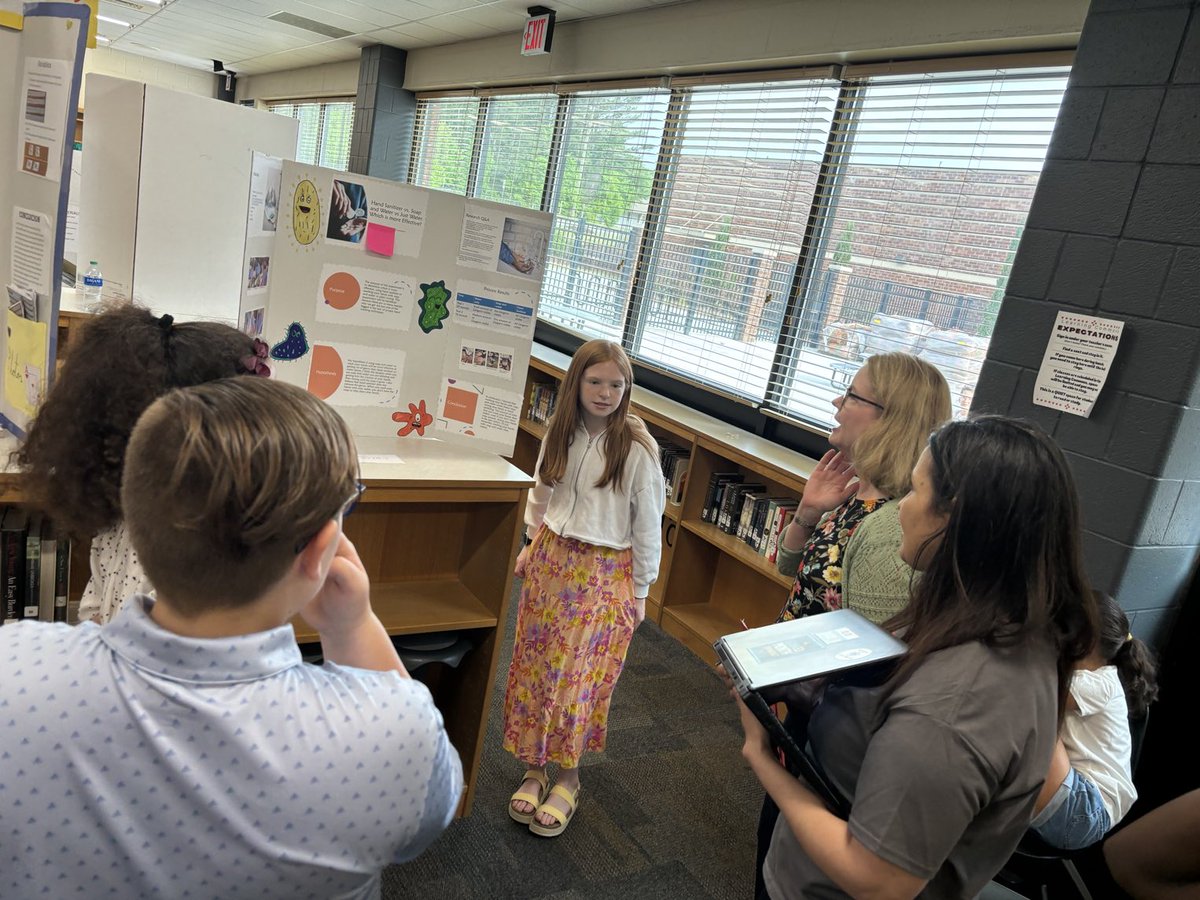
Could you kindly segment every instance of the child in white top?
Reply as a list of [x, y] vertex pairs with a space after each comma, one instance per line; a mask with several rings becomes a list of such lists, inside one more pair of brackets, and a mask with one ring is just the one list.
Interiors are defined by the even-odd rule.
[[[656, 443], [640, 420], [628, 413], [633, 372], [625, 352], [615, 343], [598, 340], [581, 345], [570, 363], [536, 466], [536, 485], [530, 492], [525, 521], [533, 541], [517, 557], [516, 574], [525, 579], [518, 610], [515, 645], [504, 702], [503, 745], [528, 767], [521, 785], [509, 800], [509, 816], [540, 836], [555, 837], [565, 829], [578, 804], [580, 756], [604, 749], [609, 702], [635, 628], [644, 620], [647, 592], [658, 573], [665, 491]], [[552, 761], [560, 765], [557, 784], [549, 790], [545, 766]]]
[[1068, 706], [1050, 770], [1038, 801], [1031, 827], [1047, 844], [1070, 851], [1096, 843], [1123, 818], [1138, 796], [1132, 781], [1131, 761], [1132, 745], [1128, 719], [1142, 717], [1157, 694], [1154, 659], [1144, 644], [1132, 636], [1125, 613], [1111, 596], [1096, 592], [1100, 628], [1097, 648], [1077, 665], [1072, 678]]
[[175, 323], [170, 315], [157, 317], [144, 308], [122, 305], [96, 315], [73, 336], [65, 362], [17, 454], [25, 485], [39, 507], [49, 514], [60, 531], [76, 539], [91, 541], [91, 575], [80, 604], [79, 619], [103, 624], [111, 619], [127, 595], [151, 589], [122, 522], [120, 495], [122, 469], [129, 437], [140, 415], [158, 398], [174, 388], [196, 385], [239, 374], [268, 375], [266, 344], [216, 321]]

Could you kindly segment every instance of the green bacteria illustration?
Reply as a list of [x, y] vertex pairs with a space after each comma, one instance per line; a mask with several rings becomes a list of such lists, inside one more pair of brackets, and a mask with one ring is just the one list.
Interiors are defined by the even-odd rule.
[[423, 332], [428, 334], [435, 330], [443, 327], [443, 322], [450, 314], [448, 305], [451, 298], [451, 292], [447, 289], [443, 280], [419, 285], [423, 294], [418, 304], [421, 310], [418, 323]]

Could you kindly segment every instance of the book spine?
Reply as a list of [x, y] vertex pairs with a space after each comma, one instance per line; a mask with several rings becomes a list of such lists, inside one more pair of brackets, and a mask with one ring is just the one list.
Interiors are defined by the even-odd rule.
[[41, 531], [40, 549], [39, 606], [39, 620], [49, 622], [54, 621], [54, 601], [56, 554], [57, 543], [53, 535], [53, 523], [49, 520], [44, 520]]
[[68, 622], [68, 600], [70, 565], [71, 545], [67, 538], [59, 538], [56, 542], [56, 550], [54, 584], [54, 600], [53, 621], [58, 622]]
[[756, 500], [751, 514], [750, 523], [746, 537], [747, 544], [758, 553], [763, 526], [765, 512], [770, 502], [769, 498], [764, 497]]
[[4, 620], [5, 624], [18, 620], [22, 602], [21, 589], [23, 580], [24, 546], [24, 531], [5, 530], [0, 532], [0, 554], [2, 554], [4, 567], [2, 585], [4, 608]]
[[714, 473], [710, 476], [706, 491], [705, 499], [702, 511], [702, 520], [706, 522], [711, 522], [713, 506], [716, 498], [716, 494], [720, 476]]
[[795, 512], [796, 507], [780, 507], [778, 519], [771, 538], [768, 555], [769, 561], [773, 563], [777, 561], [779, 544], [782, 533], [786, 528]]
[[741, 485], [735, 484], [726, 488], [718, 514], [717, 524], [720, 529], [728, 533], [730, 530], [730, 524], [731, 508], [736, 499], [740, 494], [742, 489]]
[[690, 464], [690, 456], [683, 456], [678, 461], [673, 474], [671, 499], [673, 503], [678, 504], [682, 503], [684, 490], [686, 484], [688, 471]]
[[26, 536], [25, 567], [25, 575], [23, 587], [24, 599], [23, 618], [34, 620], [39, 617], [41, 562], [41, 546], [40, 523], [31, 523]]

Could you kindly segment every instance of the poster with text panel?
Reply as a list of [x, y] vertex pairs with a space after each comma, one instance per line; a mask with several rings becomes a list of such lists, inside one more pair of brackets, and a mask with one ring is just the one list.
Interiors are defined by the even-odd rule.
[[0, 329], [0, 357], [3, 361], [3, 386], [0, 390], [0, 426], [21, 437], [53, 381], [70, 168], [84, 50], [90, 12], [86, 5], [69, 3], [27, 3], [23, 8], [22, 31], [0, 26], [0, 83], [13, 87], [0, 93], [0, 289], [7, 303], [4, 327]]
[[[242, 326], [263, 339], [272, 376], [304, 387], [337, 408], [357, 435], [396, 438], [400, 456], [406, 441], [437, 440], [510, 456], [515, 442], [551, 228], [550, 214], [464, 198], [456, 195], [293, 162], [256, 158], [241, 304]], [[274, 197], [273, 222], [267, 211]]]

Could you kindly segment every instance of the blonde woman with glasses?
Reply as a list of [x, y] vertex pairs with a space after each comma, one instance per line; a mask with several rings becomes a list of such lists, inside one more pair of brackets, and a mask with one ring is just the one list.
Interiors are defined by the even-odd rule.
[[793, 520], [782, 533], [777, 561], [778, 571], [796, 579], [778, 620], [788, 620], [844, 607], [843, 585], [848, 543], [865, 519], [879, 512], [888, 526], [879, 530], [880, 559], [872, 558], [877, 546], [865, 547], [863, 587], [865, 606], [858, 611], [880, 621], [899, 609], [883, 614], [874, 607], [908, 596], [907, 571], [899, 569], [899, 529], [893, 499], [903, 496], [910, 489], [912, 469], [931, 432], [952, 416], [947, 380], [934, 366], [906, 353], [872, 355], [854, 377], [844, 395], [834, 399], [836, 425], [828, 438], [832, 448], [824, 455], [809, 478]]

